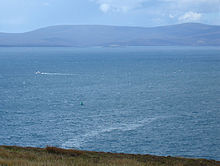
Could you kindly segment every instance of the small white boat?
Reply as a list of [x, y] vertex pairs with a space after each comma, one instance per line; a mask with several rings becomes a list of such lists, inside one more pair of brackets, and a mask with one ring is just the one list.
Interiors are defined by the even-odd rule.
[[40, 73], [42, 72], [39, 71], [35, 72], [35, 74], [42, 74]]

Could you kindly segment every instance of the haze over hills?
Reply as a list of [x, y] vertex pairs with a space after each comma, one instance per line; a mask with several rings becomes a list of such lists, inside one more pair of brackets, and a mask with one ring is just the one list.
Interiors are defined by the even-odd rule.
[[207, 25], [203, 24], [193, 23], [187, 23], [183, 24], [148, 28], [144, 27], [131, 27], [115, 26], [93, 25], [64, 25], [54, 26], [43, 28], [28, 32], [22, 33], [0, 33], [0, 46], [18, 46], [22, 47], [41, 46], [45, 47], [48, 46], [53, 47], [64, 46], [77, 47], [100, 46], [220, 46], [220, 26]]

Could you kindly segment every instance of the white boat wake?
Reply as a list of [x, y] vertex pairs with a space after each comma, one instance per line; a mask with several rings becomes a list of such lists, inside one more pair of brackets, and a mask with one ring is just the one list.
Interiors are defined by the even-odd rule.
[[35, 74], [40, 75], [50, 75], [63, 76], [74, 76], [79, 74], [64, 73], [50, 73], [37, 71], [36, 73], [35, 71]]

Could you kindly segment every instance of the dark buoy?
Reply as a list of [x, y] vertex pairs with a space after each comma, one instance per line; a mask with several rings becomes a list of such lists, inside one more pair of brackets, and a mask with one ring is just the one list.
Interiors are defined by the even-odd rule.
[[80, 102], [80, 105], [83, 106], [85, 104], [82, 102]]

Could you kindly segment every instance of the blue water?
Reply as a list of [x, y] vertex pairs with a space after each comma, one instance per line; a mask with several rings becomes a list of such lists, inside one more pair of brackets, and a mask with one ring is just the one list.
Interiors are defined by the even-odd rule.
[[[55, 146], [65, 148], [74, 148], [86, 150], [163, 155], [190, 157], [195, 157], [220, 160], [220, 48], [215, 47], [197, 47], [193, 48], [187, 47], [125, 47], [123, 48], [0, 48], [0, 144], [7, 145], [32, 146], [36, 147]], [[36, 70], [43, 73], [35, 74]]]

